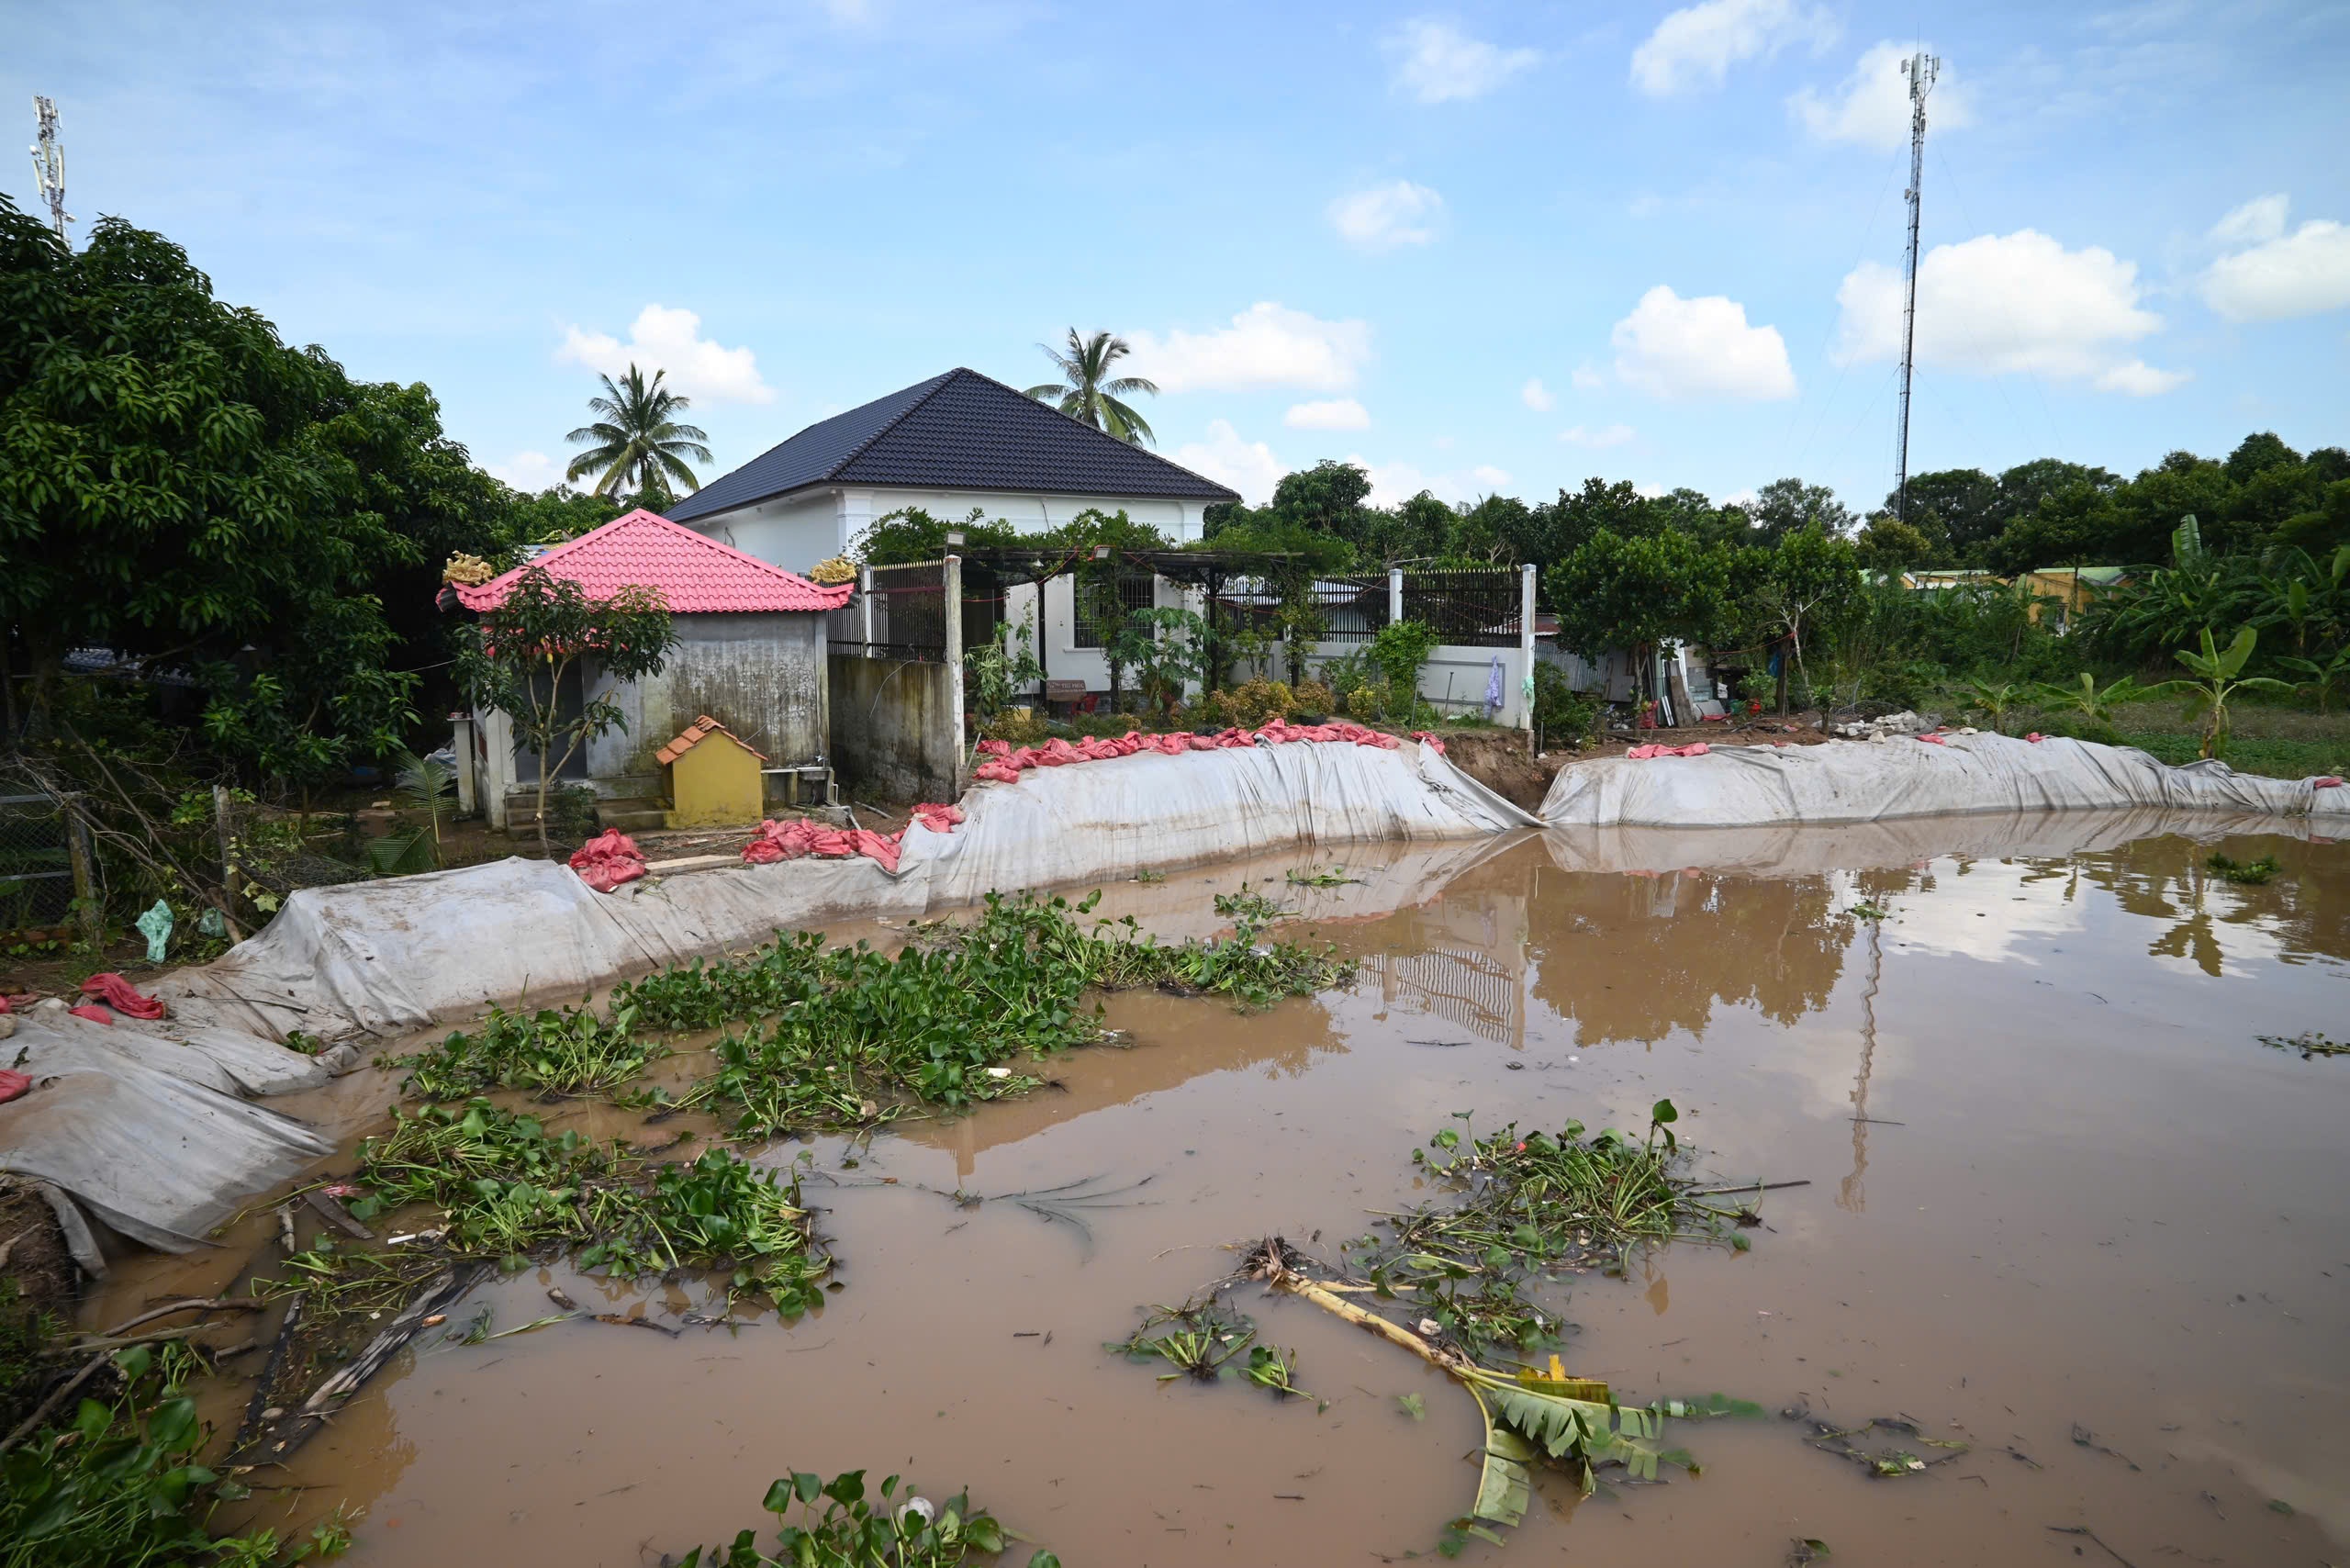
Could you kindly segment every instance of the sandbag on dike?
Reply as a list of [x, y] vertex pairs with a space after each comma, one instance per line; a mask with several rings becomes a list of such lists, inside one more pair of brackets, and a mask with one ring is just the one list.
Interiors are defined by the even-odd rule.
[[1908, 738], [1784, 747], [1717, 747], [1706, 756], [1600, 760], [1564, 767], [1554, 778], [1539, 813], [1545, 826], [1563, 828], [1623, 826], [1752, 827], [1795, 823], [1843, 823], [1907, 817], [2145, 807], [2333, 820], [2350, 827], [2350, 790], [2236, 773], [2219, 761], [2170, 767], [2143, 751], [2062, 738], [2032, 741], [1980, 733], [1943, 735], [1936, 745]]
[[1131, 878], [1137, 870], [1317, 844], [1476, 837], [1534, 822], [1429, 748], [1407, 743], [1393, 750], [1348, 745], [1260, 745], [1166, 756], [1154, 753], [1021, 774], [1016, 783], [979, 785], [962, 800], [966, 821], [943, 834], [916, 822], [906, 830], [895, 877], [870, 859], [786, 861], [632, 882], [597, 894], [565, 865], [519, 859], [443, 872], [296, 891], [268, 928], [210, 965], [164, 977], [154, 988], [183, 1024], [212, 1025], [281, 1038], [293, 1028], [327, 1039], [402, 1033], [528, 996], [572, 999], [632, 973], [837, 918], [910, 917], [976, 902], [989, 892]]

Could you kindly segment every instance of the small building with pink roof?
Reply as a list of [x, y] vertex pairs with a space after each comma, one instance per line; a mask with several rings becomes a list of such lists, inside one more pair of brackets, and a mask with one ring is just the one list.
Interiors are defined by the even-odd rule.
[[[659, 590], [671, 612], [680, 642], [659, 674], [632, 683], [609, 680], [589, 662], [576, 677], [580, 689], [562, 694], [567, 706], [605, 697], [626, 715], [626, 728], [588, 741], [559, 775], [594, 789], [606, 826], [658, 826], [664, 786], [659, 750], [701, 715], [711, 715], [764, 757], [771, 799], [806, 798], [806, 787], [828, 778], [827, 616], [850, 598], [850, 585], [824, 586], [640, 509], [478, 585], [452, 584], [443, 591], [443, 605], [480, 612], [501, 602], [523, 571], [534, 566], [579, 584], [591, 599], [606, 599], [626, 586]], [[478, 804], [495, 828], [532, 807], [541, 760], [533, 751], [517, 752], [508, 716], [491, 711], [462, 716], [457, 740], [464, 808]]]

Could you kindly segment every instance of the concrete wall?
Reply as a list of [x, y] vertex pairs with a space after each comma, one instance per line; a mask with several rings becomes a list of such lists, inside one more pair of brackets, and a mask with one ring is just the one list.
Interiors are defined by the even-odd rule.
[[962, 756], [962, 725], [952, 671], [943, 665], [834, 654], [828, 658], [828, 681], [834, 769], [845, 789], [859, 789], [900, 801], [957, 801], [966, 781]]
[[809, 611], [678, 615], [673, 619], [680, 642], [659, 674], [638, 682], [616, 683], [599, 670], [590, 671], [590, 692], [608, 697], [624, 713], [628, 726], [588, 742], [588, 774], [602, 793], [636, 793], [661, 771], [654, 754], [701, 713], [713, 715], [767, 757], [771, 767], [811, 762], [828, 747], [824, 616]]

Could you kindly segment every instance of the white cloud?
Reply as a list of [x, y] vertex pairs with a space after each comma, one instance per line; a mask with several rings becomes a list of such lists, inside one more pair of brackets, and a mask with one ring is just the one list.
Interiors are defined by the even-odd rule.
[[1376, 506], [1395, 506], [1426, 491], [1449, 504], [1461, 504], [1505, 488], [1512, 482], [1510, 474], [1492, 465], [1477, 465], [1460, 472], [1427, 473], [1409, 462], [1373, 463], [1358, 454], [1351, 454], [1344, 460], [1364, 468], [1371, 480], [1370, 503]]
[[1604, 385], [1604, 377], [1600, 371], [1587, 362], [1576, 367], [1572, 377], [1572, 384], [1576, 390], [1596, 390]]
[[573, 363], [618, 378], [632, 363], [649, 373], [655, 368], [666, 371], [666, 386], [683, 395], [704, 401], [769, 403], [776, 393], [763, 382], [749, 347], [728, 349], [699, 336], [700, 318], [693, 311], [648, 303], [632, 325], [630, 340], [624, 343], [608, 334], [586, 332], [576, 325], [567, 326], [555, 355], [556, 364]]
[[1218, 419], [1209, 421], [1205, 442], [1183, 444], [1169, 455], [1176, 464], [1237, 490], [1250, 505], [1262, 505], [1270, 500], [1275, 486], [1288, 470], [1263, 442], [1246, 442], [1228, 420]]
[[2202, 291], [2207, 303], [2231, 321], [2276, 320], [2350, 307], [2350, 227], [2330, 220], [2308, 220], [2289, 234], [2286, 231], [2288, 198], [2277, 195], [2259, 197], [2229, 214], [2211, 232], [2214, 240], [2247, 247], [2221, 256], [2203, 275]]
[[1558, 439], [1570, 444], [1594, 449], [1606, 449], [1624, 444], [1633, 440], [1637, 432], [1628, 425], [1618, 422], [1596, 428], [1577, 425], [1561, 432]]
[[1769, 57], [1790, 42], [1802, 41], [1821, 48], [1834, 39], [1837, 26], [1826, 9], [1810, 9], [1790, 0], [1707, 0], [1668, 15], [1631, 55], [1631, 76], [1638, 88], [1652, 95], [1667, 95], [1696, 86], [1721, 86], [1731, 65], [1756, 57]]
[[1367, 249], [1382, 250], [1402, 245], [1427, 244], [1436, 239], [1445, 206], [1441, 195], [1430, 188], [1402, 179], [1337, 198], [1327, 207], [1330, 221], [1347, 241]]
[[1166, 392], [1296, 386], [1318, 390], [1342, 390], [1351, 386], [1361, 364], [1371, 357], [1371, 328], [1360, 319], [1326, 320], [1268, 301], [1256, 304], [1234, 317], [1229, 327], [1198, 334], [1176, 328], [1162, 339], [1147, 331], [1132, 334], [1134, 373], [1152, 379]]
[[2098, 375], [2094, 383], [2098, 389], [2140, 397], [2155, 396], [2173, 390], [2193, 378], [2191, 372], [2162, 370], [2149, 365], [2142, 359], [2134, 358], [2111, 366]]
[[1645, 293], [1630, 314], [1616, 324], [1611, 333], [1617, 375], [1625, 385], [1662, 398], [1726, 398], [1746, 399], [1776, 399], [1794, 396], [1796, 382], [1782, 336], [1774, 327], [1749, 325], [1742, 304], [1719, 296], [1684, 299], [1662, 284]]
[[1521, 388], [1520, 397], [1526, 407], [1539, 412], [1548, 411], [1555, 407], [1555, 397], [1546, 388], [1540, 378], [1529, 378]]
[[541, 491], [564, 481], [566, 464], [534, 449], [516, 453], [502, 462], [493, 462], [484, 465], [488, 473], [516, 489], [528, 492]]
[[1290, 428], [1311, 430], [1356, 430], [1368, 428], [1371, 420], [1364, 406], [1354, 398], [1321, 401], [1310, 401], [1292, 406], [1284, 415], [1283, 423]]
[[1404, 24], [1385, 39], [1385, 49], [1395, 61], [1394, 84], [1424, 105], [1483, 96], [1510, 77], [1532, 67], [1540, 58], [1538, 51], [1529, 48], [1503, 49], [1466, 35], [1449, 22], [1423, 17]]
[[[2091, 382], [2101, 388], [2140, 395], [2164, 390], [2166, 373], [2135, 363], [2125, 348], [2160, 330], [2163, 319], [2143, 307], [2137, 266], [2098, 246], [2069, 252], [2056, 240], [2028, 228], [2006, 236], [1987, 235], [1929, 251], [1919, 266], [1916, 346], [1919, 362], [1980, 374], [2026, 373]], [[1841, 311], [1834, 353], [1840, 363], [1897, 360], [1902, 333], [1903, 284], [1900, 272], [1872, 261], [1848, 274], [1837, 294]]]
[[[1874, 45], [1862, 56], [1853, 72], [1831, 94], [1824, 95], [1807, 85], [1787, 100], [1792, 113], [1814, 137], [1825, 141], [1852, 143], [1884, 151], [1906, 144], [1912, 126], [1908, 80], [1901, 64], [1914, 50], [1890, 40]], [[1973, 124], [1973, 96], [1945, 64], [1942, 69], [1928, 98], [1928, 121], [1937, 133]]]
[[2228, 213], [2210, 231], [2210, 239], [2226, 245], [2256, 244], [2277, 240], [2285, 233], [2289, 204], [2288, 196], [2280, 193], [2258, 196]]

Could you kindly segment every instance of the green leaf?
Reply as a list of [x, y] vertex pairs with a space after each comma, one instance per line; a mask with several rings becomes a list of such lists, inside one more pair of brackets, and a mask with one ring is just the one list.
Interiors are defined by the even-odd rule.
[[193, 1399], [183, 1397], [166, 1402], [158, 1407], [149, 1424], [150, 1440], [165, 1452], [174, 1452], [192, 1444], [197, 1435], [196, 1407]]
[[1479, 1486], [1472, 1511], [1473, 1517], [1513, 1527], [1520, 1524], [1531, 1502], [1531, 1476], [1527, 1465], [1535, 1456], [1535, 1450], [1516, 1433], [1496, 1426], [1488, 1426]]

